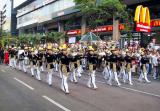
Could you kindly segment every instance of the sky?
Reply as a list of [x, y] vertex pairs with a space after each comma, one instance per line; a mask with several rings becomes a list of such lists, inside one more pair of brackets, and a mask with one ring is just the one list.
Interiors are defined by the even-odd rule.
[[[27, 1], [27, 0], [14, 0], [14, 7], [16, 7], [25, 1]], [[3, 5], [6, 1], [8, 1], [8, 0], [0, 0], [0, 10], [2, 10]], [[9, 1], [11, 1], [9, 0]]]

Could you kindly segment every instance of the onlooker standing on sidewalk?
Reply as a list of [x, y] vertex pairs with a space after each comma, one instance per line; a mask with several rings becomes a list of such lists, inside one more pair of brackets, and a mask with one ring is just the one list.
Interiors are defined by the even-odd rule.
[[2, 64], [4, 60], [4, 51], [2, 47], [0, 49], [0, 64]]
[[9, 54], [8, 50], [5, 50], [4, 55], [4, 62], [5, 64], [9, 64]]
[[158, 77], [158, 54], [156, 50], [154, 50], [154, 52], [152, 56], [152, 60], [153, 70], [153, 75], [154, 79], [157, 79]]

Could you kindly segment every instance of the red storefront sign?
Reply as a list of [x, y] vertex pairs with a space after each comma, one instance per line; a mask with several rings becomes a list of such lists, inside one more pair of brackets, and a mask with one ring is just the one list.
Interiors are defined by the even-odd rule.
[[[113, 26], [111, 25], [107, 25], [109, 26], [102, 26], [97, 28], [93, 30], [90, 31], [94, 32], [104, 32], [113, 31]], [[124, 30], [124, 25], [120, 24], [119, 27], [120, 30]]]
[[160, 19], [155, 19], [157, 20], [153, 20], [152, 19], [151, 24], [152, 27], [156, 27], [160, 26]]
[[[106, 26], [101, 26], [93, 30], [90, 31], [94, 32], [106, 32], [113, 31], [113, 26], [112, 25], [108, 25]], [[81, 34], [81, 30], [79, 29], [75, 30], [71, 30], [66, 33], [69, 35], [77, 35]], [[122, 24], [120, 24], [119, 27], [120, 30], [124, 30], [124, 25]]]
[[151, 32], [151, 27], [146, 23], [137, 23], [136, 26], [136, 31], [141, 32]]
[[71, 30], [67, 32], [67, 35], [77, 35], [81, 34], [81, 30], [79, 29], [75, 30]]

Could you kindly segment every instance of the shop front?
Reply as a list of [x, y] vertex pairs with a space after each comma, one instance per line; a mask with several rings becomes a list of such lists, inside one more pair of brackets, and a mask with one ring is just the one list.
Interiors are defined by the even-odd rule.
[[[91, 30], [86, 31], [88, 32], [90, 31], [96, 34], [98, 36], [103, 40], [105, 41], [110, 40], [112, 39], [112, 35], [113, 27], [112, 25], [105, 25], [107, 26], [102, 26], [95, 28], [97, 29]], [[67, 33], [68, 37], [69, 35], [68, 42], [69, 43], [74, 41], [76, 44], [81, 38], [81, 29], [78, 29], [74, 30], [69, 30]], [[120, 31], [124, 30], [124, 25], [122, 24], [119, 25], [119, 29]]]

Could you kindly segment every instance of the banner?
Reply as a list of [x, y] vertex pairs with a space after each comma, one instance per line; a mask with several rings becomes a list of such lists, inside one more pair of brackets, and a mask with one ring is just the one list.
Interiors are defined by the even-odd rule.
[[151, 24], [150, 13], [148, 7], [143, 7], [142, 5], [138, 5], [140, 6], [137, 6], [135, 13], [135, 17], [134, 20], [136, 23], [136, 31], [139, 32], [151, 32]]

